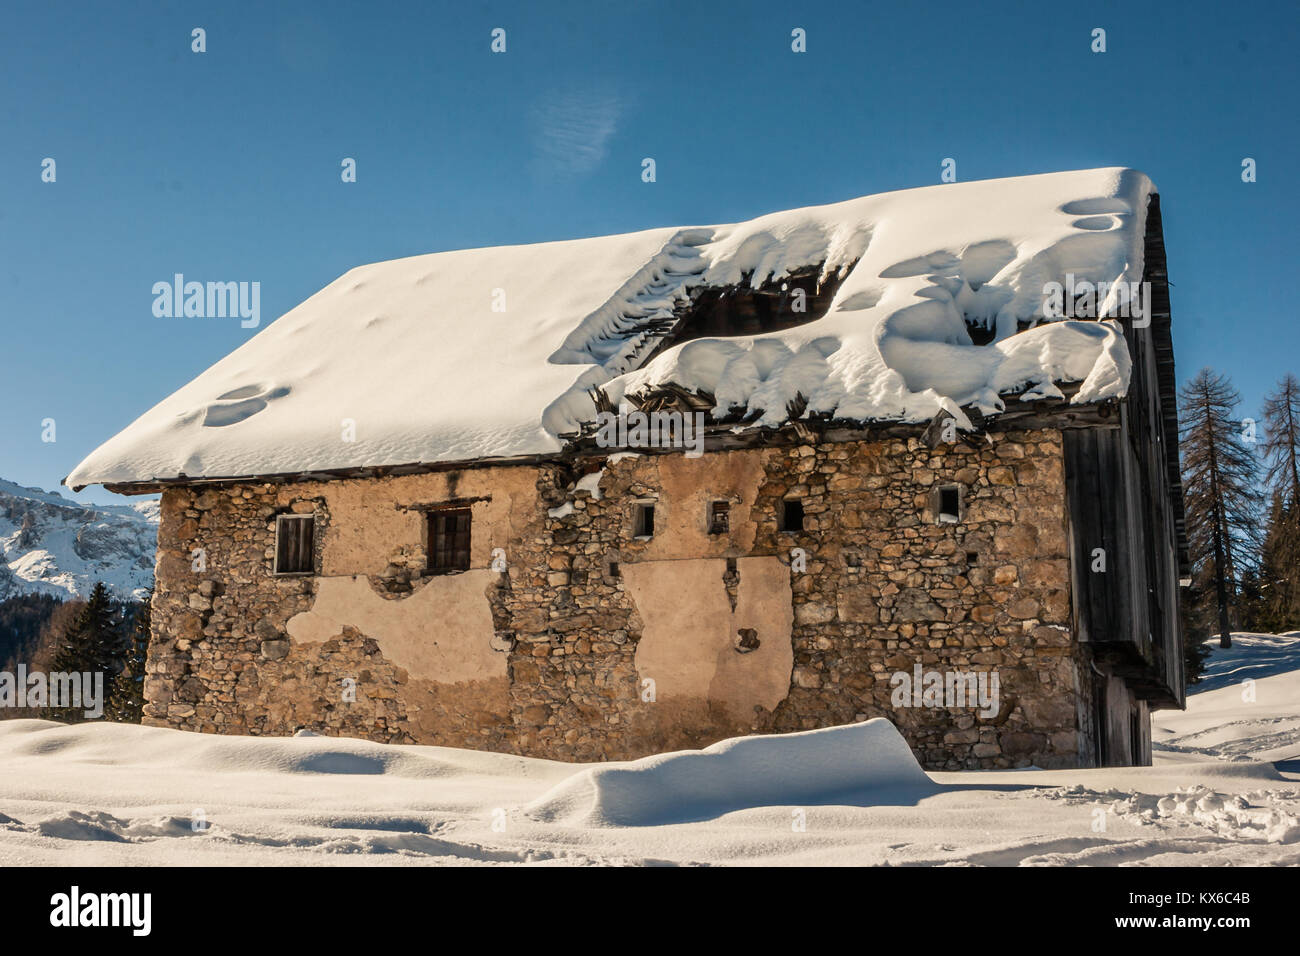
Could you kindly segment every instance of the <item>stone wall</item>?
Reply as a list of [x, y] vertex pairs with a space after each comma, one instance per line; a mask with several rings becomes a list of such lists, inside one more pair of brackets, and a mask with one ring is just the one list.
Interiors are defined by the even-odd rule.
[[[883, 716], [895, 721], [927, 768], [1068, 766], [1080, 759], [1079, 650], [1071, 639], [1063, 468], [1059, 432], [1007, 432], [992, 443], [926, 446], [914, 438], [808, 444], [709, 453], [695, 460], [678, 454], [583, 459], [576, 465], [494, 467], [375, 479], [173, 488], [164, 493], [145, 722], [212, 732], [287, 735], [299, 727], [384, 741], [431, 743], [573, 760], [623, 759], [710, 743], [738, 734], [800, 730]], [[998, 713], [982, 717], [974, 707], [895, 707], [890, 677], [919, 667], [926, 672], [996, 672], [1001, 683]], [[471, 570], [439, 576], [427, 574], [427, 509], [448, 502], [472, 509]], [[275, 515], [289, 511], [316, 515], [316, 574], [279, 577], [273, 574]], [[960, 487], [960, 521], [938, 521], [939, 486]], [[779, 531], [782, 501], [798, 497], [805, 511], [803, 531]], [[729, 502], [729, 530], [711, 535], [707, 515], [712, 501]], [[654, 535], [636, 537], [636, 502], [654, 503]]]

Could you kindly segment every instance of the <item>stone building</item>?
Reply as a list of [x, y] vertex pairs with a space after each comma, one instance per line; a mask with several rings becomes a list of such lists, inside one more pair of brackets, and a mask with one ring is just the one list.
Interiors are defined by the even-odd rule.
[[1185, 565], [1169, 308], [1158, 194], [1140, 172], [1110, 169], [910, 190], [721, 226], [416, 257], [350, 271], [95, 451], [66, 482], [162, 496], [145, 722], [205, 732], [280, 735], [298, 730], [578, 760], [626, 759], [747, 734], [801, 730], [887, 716], [929, 769], [1149, 763], [1151, 710], [1184, 704], [1178, 584]]

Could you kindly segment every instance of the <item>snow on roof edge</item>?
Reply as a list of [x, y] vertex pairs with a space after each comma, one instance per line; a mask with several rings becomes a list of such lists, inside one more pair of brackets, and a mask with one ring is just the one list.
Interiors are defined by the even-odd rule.
[[[435, 253], [353, 267], [88, 455], [62, 482], [78, 489], [93, 484], [128, 486], [179, 480], [230, 480], [275, 474], [513, 459], [559, 452], [563, 435], [595, 415], [587, 389], [599, 386], [615, 401], [638, 389], [667, 382], [715, 393], [722, 409], [740, 404], [764, 412], [759, 425], [779, 425], [787, 398], [803, 392], [810, 412], [857, 420], [923, 421], [942, 407], [970, 404], [995, 413], [1009, 390], [1048, 398], [1056, 382], [1083, 382], [1076, 404], [1124, 395], [1130, 370], [1122, 336], [1110, 323], [1042, 320], [1042, 284], [1071, 270], [1082, 280], [1115, 282], [1140, 280], [1147, 201], [1156, 186], [1136, 169], [1108, 168], [900, 190], [718, 226], [655, 229], [604, 237]], [[824, 318], [772, 336], [700, 338], [659, 354], [647, 366], [615, 336], [605, 352], [590, 332], [629, 317], [671, 313], [697, 278], [708, 285], [781, 274], [817, 262], [852, 267]], [[456, 389], [486, 382], [507, 392], [486, 409], [464, 402]], [[991, 346], [973, 347], [964, 328], [971, 315], [997, 331]], [[491, 318], [486, 292], [500, 287], [511, 299], [509, 319]], [[395, 415], [368, 401], [376, 375], [384, 380]], [[459, 372], [445, 388], [425, 380], [429, 368]], [[338, 421], [354, 418], [359, 440], [339, 442]]]

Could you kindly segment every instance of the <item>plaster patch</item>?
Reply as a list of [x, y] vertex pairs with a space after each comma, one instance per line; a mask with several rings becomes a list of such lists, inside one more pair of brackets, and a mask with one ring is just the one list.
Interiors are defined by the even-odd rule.
[[457, 574], [430, 578], [413, 594], [397, 602], [378, 596], [364, 576], [317, 578], [317, 590], [312, 608], [291, 618], [285, 626], [291, 638], [298, 643], [322, 642], [337, 636], [345, 625], [353, 626], [377, 642], [383, 654], [414, 678], [449, 683], [507, 677], [507, 655], [493, 650], [494, 626], [485, 592], [496, 573], [486, 570], [472, 570]]
[[[698, 559], [633, 563], [624, 566], [625, 585], [643, 621], [643, 630], [634, 661], [639, 675], [654, 679], [659, 697], [685, 697], [719, 703], [745, 721], [752, 718], [755, 705], [772, 711], [788, 694], [793, 665], [792, 627], [793, 621], [789, 569], [775, 556], [738, 558], [739, 583], [736, 611], [732, 613], [723, 581], [726, 559]], [[755, 629], [760, 646], [746, 653], [737, 653], [735, 642], [739, 628]]]

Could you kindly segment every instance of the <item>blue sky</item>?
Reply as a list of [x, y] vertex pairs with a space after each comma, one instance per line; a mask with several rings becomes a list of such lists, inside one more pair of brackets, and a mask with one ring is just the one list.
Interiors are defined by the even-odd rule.
[[[1300, 338], [1292, 296], [1299, 199], [1296, 181], [1300, 6], [1293, 2], [1233, 3], [832, 3], [462, 3], [10, 3], [0, 22], [0, 477], [52, 489], [89, 450], [254, 334], [234, 320], [154, 318], [152, 284], [179, 272], [196, 279], [260, 281], [263, 326], [356, 264], [439, 250], [615, 233], [665, 225], [734, 221], [781, 209], [938, 182], [942, 159], [954, 157], [961, 181], [1117, 164], [1147, 171], [1162, 194], [1180, 380], [1207, 363], [1234, 378], [1248, 416], [1281, 373], [1300, 370]], [[357, 183], [340, 182], [342, 158], [357, 159]], [[1242, 157], [1258, 161], [1258, 182], [1241, 182]], [[790, 52], [792, 28], [807, 30], [807, 53]], [[507, 53], [489, 52], [494, 27], [506, 28]], [[1092, 28], [1106, 29], [1107, 52], [1090, 52]], [[657, 182], [641, 182], [641, 159], [656, 158]], [[206, 29], [207, 53], [191, 52], [192, 28]], [[43, 158], [56, 159], [57, 182], [41, 182]], [[56, 442], [42, 442], [42, 420], [56, 420]], [[94, 488], [78, 497], [103, 501], [114, 497]]]

